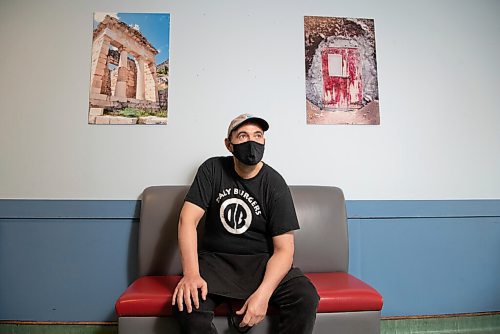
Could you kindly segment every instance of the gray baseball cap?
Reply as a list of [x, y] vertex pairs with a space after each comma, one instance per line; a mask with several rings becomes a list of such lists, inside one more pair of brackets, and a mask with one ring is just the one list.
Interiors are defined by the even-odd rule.
[[241, 126], [245, 124], [250, 122], [258, 124], [262, 129], [263, 131], [267, 131], [269, 128], [269, 124], [263, 119], [250, 114], [245, 113], [247, 114], [242, 114], [233, 119], [228, 127], [227, 138], [229, 138], [232, 132]]

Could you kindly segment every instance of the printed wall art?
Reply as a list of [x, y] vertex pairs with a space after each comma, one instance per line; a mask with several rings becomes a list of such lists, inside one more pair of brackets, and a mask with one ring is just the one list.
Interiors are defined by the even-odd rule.
[[361, 18], [349, 18], [305, 16], [304, 21], [305, 51], [306, 83], [306, 111], [308, 124], [359, 124], [376, 125], [380, 124], [376, 53], [375, 42], [374, 20]]
[[100, 13], [94, 13], [94, 24], [92, 44], [90, 90], [88, 120], [88, 124], [127, 124], [131, 125], [140, 124], [167, 124], [168, 108], [169, 46], [170, 14], [166, 13]]

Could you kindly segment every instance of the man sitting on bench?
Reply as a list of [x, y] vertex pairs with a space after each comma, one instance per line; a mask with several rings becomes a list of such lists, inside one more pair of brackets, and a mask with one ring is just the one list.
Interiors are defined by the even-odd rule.
[[[213, 324], [214, 310], [217, 305], [242, 300], [243, 306], [235, 312], [240, 319], [235, 324], [240, 331], [248, 330], [263, 320], [270, 304], [279, 311], [279, 334], [312, 333], [319, 299], [316, 289], [300, 269], [293, 267], [294, 239], [293, 231], [300, 229], [289, 188], [280, 174], [262, 161], [265, 142], [264, 133], [270, 127], [265, 120], [248, 114], [244, 114], [235, 118], [229, 125], [225, 145], [233, 156], [210, 158], [201, 165], [185, 199], [180, 215], [178, 235], [183, 271], [183, 277], [175, 289], [172, 302], [174, 313], [184, 333], [218, 333]], [[201, 244], [198, 248], [196, 227], [205, 214], [205, 229]]]

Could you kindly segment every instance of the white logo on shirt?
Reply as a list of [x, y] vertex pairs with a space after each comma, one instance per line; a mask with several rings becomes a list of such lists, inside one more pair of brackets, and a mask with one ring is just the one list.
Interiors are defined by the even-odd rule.
[[252, 218], [252, 214], [250, 209], [248, 205], [243, 200], [236, 198], [230, 198], [223, 202], [220, 208], [220, 218], [223, 225], [225, 229], [229, 232], [233, 234], [241, 234], [247, 231], [251, 224]]

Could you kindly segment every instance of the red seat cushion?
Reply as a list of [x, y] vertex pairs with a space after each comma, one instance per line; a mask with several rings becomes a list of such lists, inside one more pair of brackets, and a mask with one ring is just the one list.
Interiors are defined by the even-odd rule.
[[320, 313], [346, 312], [353, 311], [381, 311], [383, 304], [383, 298], [376, 290], [367, 284], [353, 276], [347, 273], [341, 272], [336, 272], [332, 273], [309, 273], [305, 274], [315, 286], [320, 296], [320, 300], [317, 312]]
[[[376, 290], [348, 273], [338, 272], [334, 273], [314, 273], [306, 274], [315, 286], [320, 296], [320, 300], [317, 313], [325, 313], [355, 311], [376, 311], [381, 310], [383, 302], [382, 297]], [[115, 306], [118, 317], [131, 316], [169, 316], [173, 313], [171, 303], [174, 290], [181, 276], [143, 276], [133, 282], [119, 298]], [[228, 309], [224, 304], [216, 309], [216, 315], [228, 315]]]

